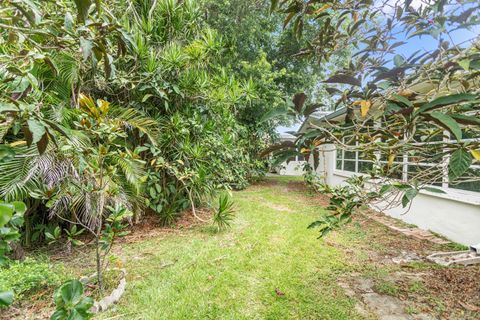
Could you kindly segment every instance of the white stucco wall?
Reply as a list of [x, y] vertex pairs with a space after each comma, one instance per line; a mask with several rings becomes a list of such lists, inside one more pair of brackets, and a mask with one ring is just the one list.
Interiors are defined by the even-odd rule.
[[304, 172], [303, 168], [305, 163], [307, 162], [303, 161], [289, 161], [288, 163], [286, 162], [282, 163], [282, 164], [277, 172], [281, 175], [298, 176], [301, 176]]
[[[434, 194], [422, 191], [413, 201], [411, 208], [407, 213], [401, 206], [391, 209], [385, 210], [386, 214], [404, 221], [408, 223], [414, 224], [423, 229], [432, 231], [440, 234], [453, 241], [466, 245], [474, 245], [480, 243], [480, 193], [464, 192], [463, 191], [448, 191], [447, 194]], [[318, 174], [324, 177], [327, 184], [334, 186], [342, 184], [352, 173], [341, 171], [335, 169], [336, 154], [334, 145], [326, 145], [321, 147], [319, 160]]]

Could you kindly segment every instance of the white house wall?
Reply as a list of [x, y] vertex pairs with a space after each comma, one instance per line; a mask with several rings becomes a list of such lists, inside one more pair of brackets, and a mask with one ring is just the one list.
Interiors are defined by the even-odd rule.
[[[411, 224], [414, 224], [423, 229], [432, 231], [442, 235], [451, 240], [466, 245], [474, 245], [480, 243], [480, 196], [477, 197], [467, 192], [463, 196], [461, 192], [457, 192], [457, 195], [450, 195], [423, 193], [419, 194], [414, 200], [410, 210], [406, 213], [402, 206], [384, 211], [386, 214], [404, 221]], [[335, 169], [336, 154], [334, 145], [323, 145], [320, 150], [319, 162], [320, 164], [317, 170], [317, 174], [325, 177], [325, 182], [332, 186], [341, 185], [352, 173], [341, 171]]]
[[289, 163], [285, 162], [280, 166], [279, 175], [295, 176], [299, 176], [303, 175], [304, 171], [303, 169], [305, 162], [306, 161], [291, 161], [287, 162]]

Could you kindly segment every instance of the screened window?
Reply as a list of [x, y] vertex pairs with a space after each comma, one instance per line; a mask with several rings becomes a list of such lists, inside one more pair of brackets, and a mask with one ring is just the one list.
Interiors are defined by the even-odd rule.
[[[394, 160], [389, 175], [390, 178], [407, 181], [413, 178], [417, 179], [421, 182], [440, 187], [478, 192], [480, 192], [480, 164], [473, 164], [470, 168], [465, 176], [461, 180], [454, 183], [449, 182], [448, 175], [448, 163], [449, 159], [448, 154], [442, 147], [441, 141], [446, 142], [455, 142], [449, 138], [448, 133], [436, 134], [434, 140], [427, 143], [420, 141], [424, 138], [420, 137], [413, 143], [423, 147], [404, 155], [397, 155]], [[358, 173], [367, 173], [373, 169], [374, 160], [365, 155], [358, 151], [344, 150], [337, 148], [336, 157], [336, 170]], [[466, 130], [464, 130], [464, 141], [474, 140], [478, 141], [479, 137], [474, 136]], [[386, 155], [379, 158], [381, 164], [387, 162]]]
[[339, 170], [360, 173], [367, 173], [368, 171], [373, 169], [373, 161], [369, 160], [368, 157], [361, 152], [348, 150], [337, 149], [336, 169]]

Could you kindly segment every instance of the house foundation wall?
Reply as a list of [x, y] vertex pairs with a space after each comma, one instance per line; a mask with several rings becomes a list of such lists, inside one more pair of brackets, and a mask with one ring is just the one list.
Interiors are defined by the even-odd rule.
[[[467, 245], [474, 245], [480, 243], [480, 189], [479, 193], [455, 191], [453, 194], [434, 194], [422, 191], [413, 201], [410, 210], [406, 211], [401, 205], [397, 207], [384, 210], [380, 210], [388, 215], [399, 219], [407, 223], [415, 225], [422, 229], [433, 231], [455, 242]], [[346, 179], [356, 173], [336, 170], [336, 150], [333, 144], [320, 146], [319, 165], [316, 170], [317, 174], [323, 177], [328, 185], [332, 186], [336, 186], [344, 184]], [[374, 209], [378, 210], [384, 206], [380, 203]]]

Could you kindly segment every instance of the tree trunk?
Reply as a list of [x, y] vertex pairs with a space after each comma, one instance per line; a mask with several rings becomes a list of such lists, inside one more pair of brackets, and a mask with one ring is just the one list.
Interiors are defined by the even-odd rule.
[[9, 244], [12, 249], [13, 253], [12, 252], [12, 257], [14, 260], [18, 260], [23, 261], [25, 258], [25, 252], [20, 242], [12, 242]]
[[[96, 262], [97, 276], [97, 280], [100, 293], [101, 294], [102, 294], [103, 288], [102, 269], [101, 263], [100, 246], [99, 240], [100, 236], [100, 234], [97, 234], [96, 237]], [[100, 229], [101, 231], [101, 226]]]

